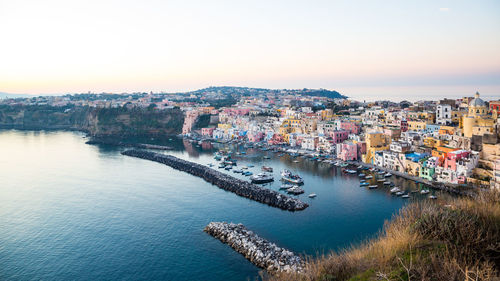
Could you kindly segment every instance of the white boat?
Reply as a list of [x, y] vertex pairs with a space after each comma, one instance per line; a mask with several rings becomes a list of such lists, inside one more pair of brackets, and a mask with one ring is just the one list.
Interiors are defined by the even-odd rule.
[[429, 197], [427, 198], [432, 199], [437, 199], [437, 196], [433, 195], [429, 195]]
[[294, 175], [292, 172], [287, 169], [283, 169], [285, 170], [281, 171], [282, 180], [288, 182], [295, 184], [302, 184], [304, 183], [302, 178], [297, 174]]
[[368, 185], [369, 189], [374, 189], [378, 188], [378, 185], [369, 185], [369, 187]]
[[395, 187], [391, 189], [390, 192], [392, 193], [396, 193], [402, 191], [398, 188], [400, 187]]
[[371, 179], [374, 177], [372, 175], [369, 175], [365, 176], [365, 179]]
[[273, 177], [271, 174], [267, 173], [259, 173], [259, 174], [251, 176], [250, 179], [252, 183], [266, 183], [274, 181]]
[[401, 196], [405, 193], [401, 191], [394, 193], [398, 196]]
[[310, 193], [308, 197], [310, 198], [314, 198], [318, 195], [314, 193], [311, 194]]
[[273, 172], [273, 168], [271, 167], [266, 166], [262, 166], [261, 169], [262, 171], [269, 172]]
[[281, 185], [280, 189], [288, 189], [294, 187], [294, 185], [290, 184], [284, 184], [282, 185]]
[[295, 163], [299, 163], [299, 161], [297, 160], [292, 161]]
[[296, 195], [304, 193], [304, 190], [297, 186], [294, 186], [294, 187], [287, 189], [287, 191], [288, 193]]
[[385, 185], [389, 185], [392, 183], [390, 181], [386, 181], [382, 183]]
[[424, 189], [419, 192], [422, 194], [427, 194], [431, 192], [427, 189]]
[[391, 173], [387, 173], [383, 175], [386, 177], [390, 177], [393, 175]]
[[406, 199], [411, 197], [407, 194], [405, 194], [401, 196], [403, 197], [401, 198], [405, 198]]

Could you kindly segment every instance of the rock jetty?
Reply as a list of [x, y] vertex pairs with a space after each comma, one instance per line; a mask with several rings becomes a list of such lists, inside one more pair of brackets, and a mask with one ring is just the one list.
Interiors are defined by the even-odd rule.
[[217, 186], [224, 190], [232, 192], [240, 196], [262, 203], [285, 210], [292, 211], [298, 211], [307, 208], [309, 205], [296, 198], [291, 197], [270, 189], [259, 186], [243, 180], [238, 179], [229, 175], [210, 168], [203, 165], [184, 160], [171, 155], [167, 155], [143, 150], [132, 149], [122, 152], [123, 155], [145, 159], [161, 163], [169, 166], [175, 169], [189, 173], [189, 174], [203, 178], [204, 180]]
[[241, 224], [228, 223], [224, 222], [210, 222], [204, 229], [204, 231], [230, 246], [235, 250], [243, 255], [251, 262], [257, 266], [265, 269], [269, 272], [301, 272], [304, 264], [302, 259], [289, 250], [279, 247], [275, 244], [268, 241], [260, 237]]

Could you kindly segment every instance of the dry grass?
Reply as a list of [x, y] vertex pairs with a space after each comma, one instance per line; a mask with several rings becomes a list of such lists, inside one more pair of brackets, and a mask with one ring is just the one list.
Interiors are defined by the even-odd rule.
[[338, 253], [334, 253], [314, 259], [308, 257], [305, 272], [292, 274], [280, 274], [266, 278], [273, 281], [284, 280], [325, 280], [464, 280], [468, 281], [479, 280], [500, 280], [500, 191], [480, 192], [476, 199], [458, 198], [444, 204], [429, 202], [413, 203], [404, 208], [388, 222], [385, 223], [382, 233], [378, 237], [359, 246], [350, 248]]

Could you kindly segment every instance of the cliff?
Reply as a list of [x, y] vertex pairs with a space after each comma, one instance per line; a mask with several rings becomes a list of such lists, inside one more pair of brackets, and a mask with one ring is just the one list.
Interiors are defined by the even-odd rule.
[[152, 108], [106, 108], [72, 107], [30, 106], [8, 106], [2, 105], [0, 108], [0, 128], [9, 128], [38, 130], [42, 129], [47, 130], [65, 129], [66, 130], [77, 130], [86, 132], [92, 136], [99, 137], [120, 136], [124, 137], [131, 136], [141, 136], [172, 135], [181, 133], [182, 126], [184, 119], [183, 113], [178, 109], [159, 110]]

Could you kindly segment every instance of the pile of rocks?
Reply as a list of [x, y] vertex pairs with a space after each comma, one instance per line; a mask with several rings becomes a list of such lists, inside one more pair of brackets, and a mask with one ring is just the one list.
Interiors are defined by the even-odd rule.
[[86, 142], [86, 144], [94, 145], [95, 144], [111, 145], [115, 146], [132, 147], [140, 148], [145, 149], [167, 150], [173, 150], [173, 148], [168, 146], [160, 145], [149, 144], [139, 143], [128, 143], [120, 141], [113, 140], [107, 139], [95, 139], [95, 138]]
[[184, 160], [173, 156], [141, 150], [131, 149], [121, 153], [125, 155], [158, 162], [169, 166], [175, 169], [186, 172], [192, 175], [200, 177], [209, 182], [223, 189], [234, 193], [240, 196], [244, 197], [275, 207], [285, 210], [292, 211], [304, 210], [309, 205], [296, 198], [291, 197], [270, 189], [259, 186], [243, 180], [238, 179], [229, 175], [199, 164]]
[[265, 240], [254, 233], [241, 224], [228, 223], [224, 222], [211, 222], [205, 227], [204, 231], [230, 246], [258, 267], [263, 268], [270, 272], [301, 272], [303, 268], [303, 260], [292, 252], [283, 248], [279, 247], [275, 244]]

